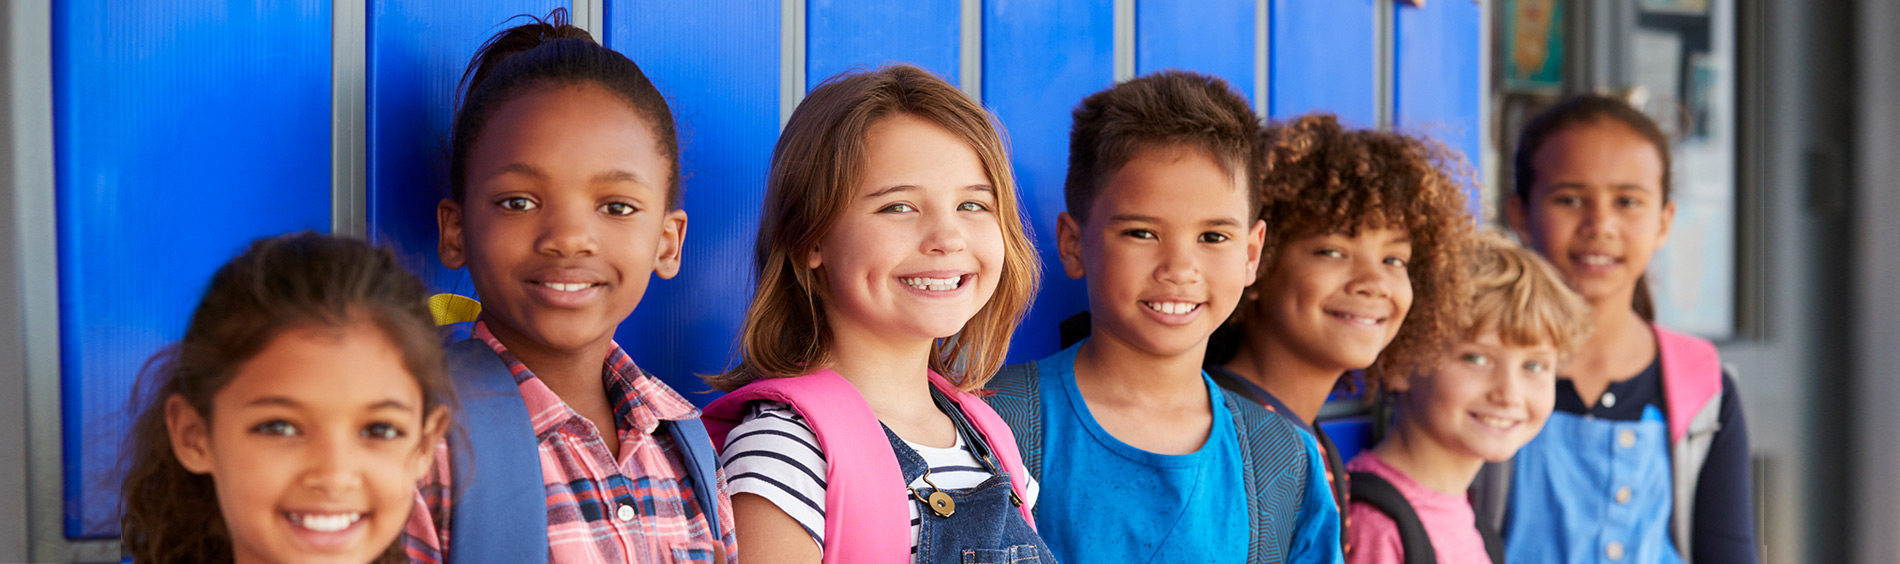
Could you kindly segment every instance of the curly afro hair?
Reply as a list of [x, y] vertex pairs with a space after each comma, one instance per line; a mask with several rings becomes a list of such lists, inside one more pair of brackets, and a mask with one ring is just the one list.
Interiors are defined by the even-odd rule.
[[[1381, 387], [1402, 382], [1422, 367], [1430, 367], [1444, 343], [1457, 336], [1466, 270], [1463, 263], [1473, 220], [1466, 211], [1463, 190], [1464, 165], [1456, 153], [1437, 142], [1388, 131], [1345, 129], [1332, 114], [1310, 114], [1267, 126], [1261, 130], [1262, 162], [1258, 172], [1262, 196], [1260, 216], [1268, 228], [1260, 264], [1260, 279], [1266, 279], [1276, 265], [1278, 254], [1290, 243], [1312, 236], [1331, 233], [1354, 235], [1361, 229], [1400, 228], [1409, 234], [1413, 253], [1407, 269], [1415, 298], [1395, 339], [1365, 371], [1368, 383]], [[1247, 292], [1229, 322], [1240, 323], [1259, 300], [1257, 292]]]

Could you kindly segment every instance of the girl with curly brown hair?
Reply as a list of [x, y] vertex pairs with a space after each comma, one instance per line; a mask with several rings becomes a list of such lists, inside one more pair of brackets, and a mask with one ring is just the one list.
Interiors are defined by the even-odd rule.
[[347, 239], [304, 233], [261, 240], [216, 272], [181, 341], [154, 359], [154, 367], [140, 382], [142, 408], [129, 435], [122, 524], [127, 554], [144, 564], [219, 562], [402, 562], [406, 557], [394, 542], [410, 515], [417, 481], [430, 466], [430, 446], [446, 432], [449, 400], [441, 353], [421, 282], [403, 269], [389, 251]]
[[1331, 114], [1309, 114], [1262, 129], [1261, 216], [1268, 226], [1257, 281], [1244, 293], [1226, 331], [1232, 356], [1210, 353], [1208, 372], [1218, 381], [1286, 417], [1320, 441], [1337, 505], [1344, 508], [1348, 489], [1338, 451], [1314, 423], [1321, 406], [1344, 374], [1361, 369], [1372, 386], [1391, 386], [1432, 361], [1433, 351], [1453, 333], [1463, 275], [1462, 249], [1471, 225], [1460, 183], [1454, 179], [1459, 160], [1439, 143], [1388, 131], [1348, 130]]

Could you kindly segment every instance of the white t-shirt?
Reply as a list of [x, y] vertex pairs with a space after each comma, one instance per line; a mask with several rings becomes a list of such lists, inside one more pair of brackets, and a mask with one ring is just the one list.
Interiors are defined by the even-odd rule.
[[[731, 494], [750, 493], [765, 498], [799, 523], [822, 548], [824, 539], [826, 460], [814, 432], [802, 417], [785, 404], [762, 401], [753, 403], [745, 417], [727, 436], [722, 462]], [[957, 442], [950, 448], [933, 448], [905, 441], [928, 463], [930, 482], [945, 490], [972, 489], [993, 475], [975, 456], [958, 432]], [[911, 527], [911, 550], [914, 558], [921, 525], [920, 505], [905, 492]], [[1032, 507], [1039, 492], [1037, 483], [1032, 479], [1027, 483], [1025, 505]], [[914, 488], [929, 487], [920, 476], [909, 485]]]

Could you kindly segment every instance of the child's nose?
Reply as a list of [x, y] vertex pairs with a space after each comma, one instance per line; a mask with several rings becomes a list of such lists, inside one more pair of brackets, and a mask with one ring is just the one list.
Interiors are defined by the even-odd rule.
[[1348, 291], [1354, 294], [1383, 299], [1391, 295], [1391, 286], [1394, 282], [1394, 277], [1385, 264], [1372, 256], [1355, 259], [1353, 263], [1352, 278]]
[[551, 209], [542, 215], [540, 234], [536, 243], [537, 251], [543, 254], [558, 257], [574, 257], [594, 254], [597, 250], [598, 241], [589, 216], [590, 210], [581, 209], [585, 206], [567, 206], [566, 209], [559, 208]]
[[922, 250], [927, 254], [946, 255], [964, 251], [967, 247], [967, 241], [964, 234], [962, 225], [953, 217], [944, 217], [939, 214], [933, 214], [926, 219], [927, 231]]
[[355, 490], [361, 486], [360, 455], [353, 446], [353, 441], [345, 437], [314, 440], [306, 461], [306, 467], [299, 480], [302, 486], [329, 496], [335, 496]]
[[1191, 247], [1193, 243], [1189, 241], [1187, 245], [1171, 244], [1163, 244], [1161, 252], [1160, 261], [1157, 267], [1157, 278], [1163, 282], [1180, 285], [1186, 285], [1200, 282], [1200, 274], [1196, 255]]

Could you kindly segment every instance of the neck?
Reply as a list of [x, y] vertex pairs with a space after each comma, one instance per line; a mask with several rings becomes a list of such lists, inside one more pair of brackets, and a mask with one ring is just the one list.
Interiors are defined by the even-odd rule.
[[931, 339], [887, 339], [871, 331], [865, 331], [835, 318], [831, 323], [833, 341], [830, 368], [858, 389], [879, 419], [890, 423], [937, 412], [930, 396], [928, 376]]
[[1402, 412], [1394, 432], [1372, 450], [1389, 465], [1401, 471], [1423, 486], [1435, 492], [1457, 495], [1465, 492], [1476, 477], [1485, 462], [1482, 458], [1454, 452], [1419, 430], [1417, 425], [1407, 421]]
[[1309, 425], [1314, 423], [1320, 410], [1341, 376], [1348, 368], [1324, 366], [1306, 361], [1264, 331], [1245, 331], [1245, 344], [1225, 367], [1266, 390]]
[[1083, 343], [1077, 354], [1075, 372], [1078, 381], [1088, 381], [1082, 387], [1121, 398], [1145, 398], [1155, 405], [1204, 404], [1208, 403], [1208, 392], [1201, 368], [1201, 361], [1205, 353], [1205, 340], [1191, 351], [1176, 355], [1157, 355], [1137, 349], [1096, 329], [1092, 336]]
[[1623, 294], [1592, 302], [1592, 314], [1593, 330], [1583, 345], [1577, 350], [1564, 375], [1578, 381], [1607, 381], [1627, 376], [1623, 365], [1630, 364], [1630, 356], [1648, 348], [1644, 342], [1653, 341], [1650, 326], [1629, 305], [1631, 295]]
[[517, 359], [553, 390], [560, 390], [579, 385], [600, 385], [603, 365], [613, 346], [611, 334], [603, 336], [595, 341], [574, 349], [563, 349], [550, 347], [518, 333], [504, 323], [485, 321], [486, 325], [492, 335]]

